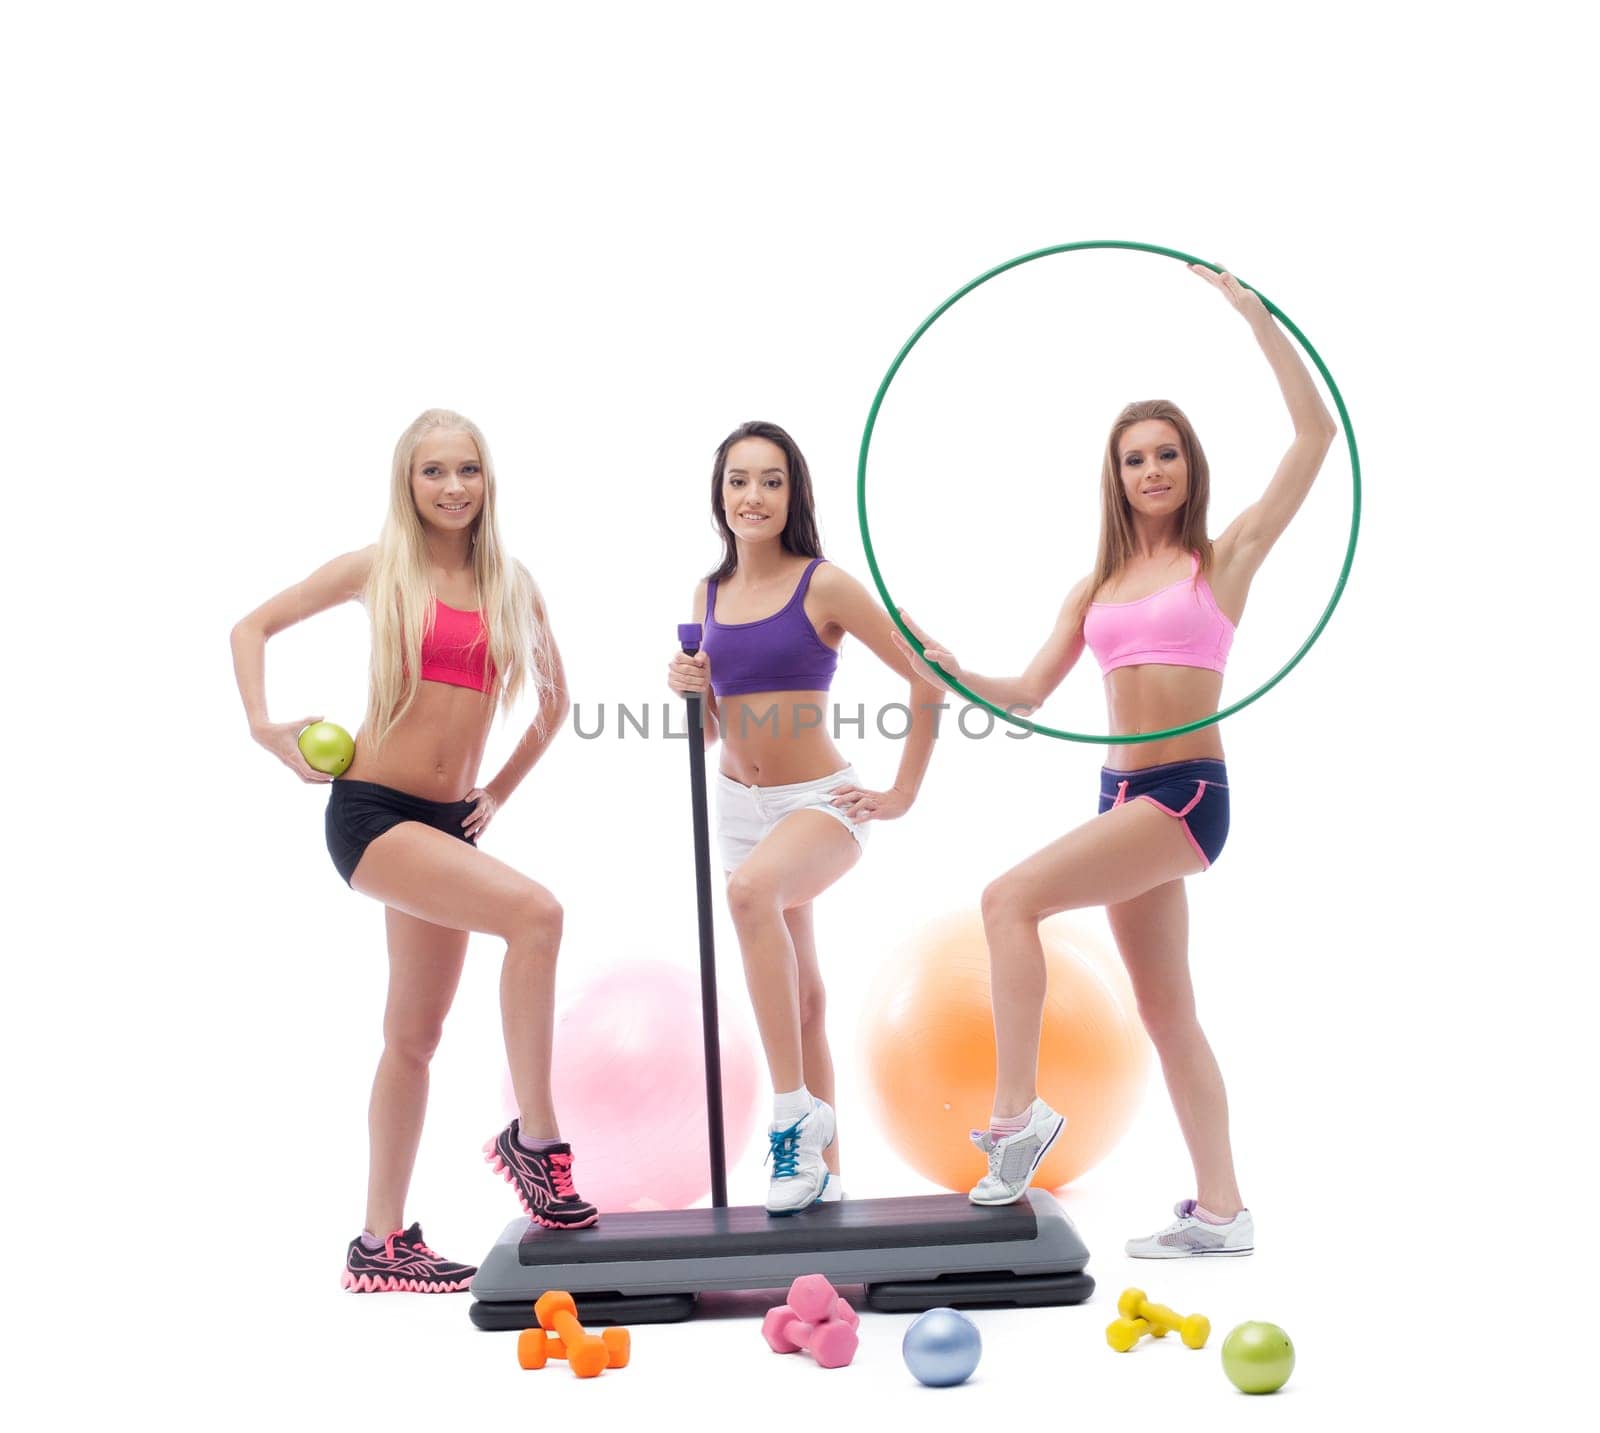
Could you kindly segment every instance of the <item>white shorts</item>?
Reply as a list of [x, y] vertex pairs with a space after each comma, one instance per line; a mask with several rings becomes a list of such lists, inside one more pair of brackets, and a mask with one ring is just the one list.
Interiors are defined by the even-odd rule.
[[830, 803], [829, 795], [836, 787], [860, 784], [853, 766], [848, 766], [830, 776], [807, 782], [767, 786], [746, 786], [719, 772], [717, 782], [717, 837], [724, 870], [732, 873], [746, 860], [760, 840], [788, 815], [807, 809], [820, 810], [840, 822], [864, 849], [867, 824], [852, 821], [843, 810]]

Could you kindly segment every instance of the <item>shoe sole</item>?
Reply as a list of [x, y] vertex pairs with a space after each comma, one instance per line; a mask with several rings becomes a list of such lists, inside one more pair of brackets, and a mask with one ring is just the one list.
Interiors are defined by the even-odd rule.
[[823, 1195], [827, 1188], [832, 1175], [826, 1175], [816, 1197], [807, 1203], [794, 1208], [776, 1209], [766, 1206], [766, 1212], [772, 1217], [791, 1217], [823, 1202]]
[[1000, 1207], [1021, 1201], [1031, 1186], [1032, 1178], [1039, 1165], [1062, 1133], [1066, 1122], [1065, 1117], [1058, 1116], [1056, 1127], [1048, 1140], [1044, 1142], [1030, 1167], [1028, 1178], [1016, 1194], [1001, 1199], [979, 1199], [969, 1192], [969, 1202], [986, 1207]]
[[1145, 1252], [1137, 1253], [1126, 1251], [1126, 1257], [1153, 1260], [1166, 1260], [1188, 1258], [1242, 1257], [1253, 1255], [1255, 1249], [1252, 1247], [1239, 1249], [1189, 1250], [1166, 1252]]
[[580, 1221], [564, 1222], [553, 1221], [533, 1209], [524, 1194], [510, 1166], [498, 1149], [498, 1135], [487, 1142], [483, 1148], [486, 1161], [494, 1172], [498, 1173], [513, 1189], [523, 1210], [529, 1219], [542, 1227], [554, 1230], [572, 1230], [585, 1228], [597, 1223], [598, 1209]]
[[459, 1281], [445, 1282], [404, 1279], [392, 1275], [379, 1277], [366, 1274], [354, 1275], [347, 1269], [343, 1273], [341, 1285], [344, 1289], [358, 1293], [397, 1292], [432, 1293], [447, 1293], [469, 1290], [471, 1281], [470, 1276]]

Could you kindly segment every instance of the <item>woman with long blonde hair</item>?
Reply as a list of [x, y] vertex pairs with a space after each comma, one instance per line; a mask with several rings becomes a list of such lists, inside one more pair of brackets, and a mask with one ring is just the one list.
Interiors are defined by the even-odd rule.
[[[365, 603], [372, 631], [368, 706], [349, 769], [332, 783], [325, 823], [329, 853], [346, 883], [386, 906], [389, 979], [380, 1058], [369, 1109], [370, 1163], [365, 1228], [348, 1246], [343, 1284], [356, 1291], [465, 1289], [476, 1269], [444, 1259], [424, 1244], [419, 1225], [404, 1226], [403, 1207], [421, 1134], [433, 1052], [457, 987], [471, 930], [496, 935], [507, 941], [500, 986], [504, 1040], [520, 1115], [484, 1149], [491, 1165], [513, 1184], [528, 1216], [551, 1228], [575, 1228], [594, 1223], [597, 1211], [574, 1191], [571, 1148], [560, 1140], [550, 1089], [555, 970], [564, 912], [549, 890], [476, 847], [495, 814], [544, 753], [569, 710], [564, 671], [539, 593], [528, 571], [505, 553], [496, 522], [494, 470], [482, 432], [460, 414], [436, 408], [422, 413], [395, 446], [387, 520], [377, 545], [336, 558], [243, 618], [231, 632], [235, 671], [253, 737], [306, 783], [331, 780], [308, 766], [297, 740], [307, 721], [274, 722], [268, 717], [264, 670], [267, 639], [299, 621], [349, 600]], [[492, 716], [527, 689], [537, 701], [536, 717], [501, 770], [485, 785], [476, 784]]]
[[[990, 1167], [970, 1196], [975, 1203], [1002, 1204], [1019, 1201], [1066, 1120], [1037, 1096], [1036, 1080], [1046, 977], [1038, 923], [1063, 910], [1103, 905], [1158, 1055], [1194, 1167], [1197, 1195], [1178, 1202], [1175, 1223], [1126, 1247], [1135, 1258], [1250, 1254], [1254, 1246], [1253, 1218], [1240, 1197], [1229, 1140], [1227, 1099], [1218, 1064], [1197, 1019], [1189, 967], [1185, 879], [1209, 868], [1222, 849], [1229, 823], [1228, 782], [1218, 726], [1113, 750], [1102, 773], [1099, 814], [989, 884], [981, 903], [989, 948], [997, 1057], [996, 1092], [990, 1126], [972, 1134]], [[1181, 727], [1218, 711], [1225, 663], [1255, 573], [1302, 504], [1338, 431], [1301, 359], [1257, 296], [1232, 277], [1195, 266], [1247, 320], [1278, 382], [1293, 425], [1293, 437], [1263, 495], [1213, 541], [1207, 536], [1208, 466], [1193, 427], [1176, 405], [1159, 400], [1129, 404], [1111, 427], [1102, 470], [1102, 524], [1095, 570], [1069, 592], [1049, 638], [1020, 678], [992, 678], [969, 672], [942, 646], [906, 620], [924, 646], [924, 656], [992, 704], [1021, 712], [1039, 707], [1088, 647], [1103, 668], [1112, 734], [1129, 735]]]

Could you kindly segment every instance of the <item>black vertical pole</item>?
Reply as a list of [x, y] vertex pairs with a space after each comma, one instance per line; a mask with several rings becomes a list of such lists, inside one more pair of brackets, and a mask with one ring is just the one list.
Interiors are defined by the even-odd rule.
[[[695, 693], [686, 696], [694, 838], [709, 1153], [713, 1208], [727, 1207], [724, 1129], [710, 869], [702, 699]], [[683, 653], [693, 656], [700, 650], [701, 624], [680, 624], [677, 630]]]

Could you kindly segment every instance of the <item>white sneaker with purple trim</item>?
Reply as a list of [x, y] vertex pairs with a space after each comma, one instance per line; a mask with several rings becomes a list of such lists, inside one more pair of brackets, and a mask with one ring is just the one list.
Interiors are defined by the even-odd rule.
[[968, 1192], [971, 1202], [984, 1205], [1003, 1205], [1017, 1202], [1024, 1197], [1039, 1164], [1058, 1138], [1067, 1121], [1039, 1098], [1035, 1098], [1028, 1112], [1029, 1123], [1019, 1132], [995, 1141], [987, 1130], [971, 1132], [971, 1140], [988, 1159], [988, 1173]]
[[1126, 1254], [1133, 1258], [1164, 1259], [1206, 1256], [1245, 1256], [1254, 1252], [1253, 1221], [1249, 1209], [1242, 1209], [1227, 1223], [1219, 1224], [1200, 1218], [1196, 1212], [1197, 1200], [1185, 1198], [1173, 1208], [1178, 1219], [1165, 1229], [1148, 1237], [1127, 1241]]

